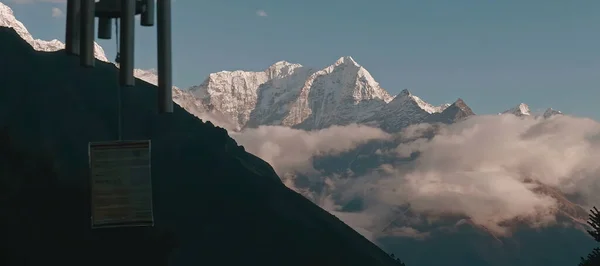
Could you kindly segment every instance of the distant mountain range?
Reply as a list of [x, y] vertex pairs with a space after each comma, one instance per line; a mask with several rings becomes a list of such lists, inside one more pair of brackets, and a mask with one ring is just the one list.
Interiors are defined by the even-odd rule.
[[[377, 126], [389, 132], [395, 132], [409, 125], [424, 122], [435, 122], [450, 123], [475, 114], [461, 98], [452, 103], [435, 106], [428, 103], [405, 89], [395, 96], [390, 95], [372, 76], [368, 71], [349, 56], [339, 58], [334, 64], [321, 69], [314, 69], [283, 61], [278, 62], [261, 72], [235, 71], [223, 71], [211, 74], [199, 86], [193, 86], [186, 91], [193, 95], [194, 104], [185, 103], [196, 111], [207, 112], [228, 118], [228, 122], [234, 124], [238, 130], [248, 127], [256, 127], [260, 125], [277, 125], [310, 130], [326, 128], [335, 125], [346, 125], [354, 123]], [[529, 115], [528, 105], [523, 104], [506, 112], [518, 115]], [[546, 117], [561, 113], [550, 108], [544, 113]], [[521, 107], [525, 108], [522, 114], [515, 111]]]
[[[326, 128], [335, 125], [345, 125], [355, 123], [377, 126], [387, 131], [394, 132], [409, 125], [424, 122], [438, 122], [449, 123], [475, 114], [461, 98], [452, 104], [432, 105], [405, 89], [397, 95], [393, 96], [380, 85], [365, 68], [360, 65], [350, 56], [343, 56], [331, 65], [320, 70], [284, 61], [277, 62], [262, 71], [256, 72], [237, 70], [212, 73], [199, 85], [187, 89], [173, 88], [174, 100], [191, 113], [201, 116], [207, 115], [218, 120], [229, 130], [240, 130], [247, 127], [256, 127], [262, 125], [277, 125], [310, 130]], [[64, 44], [58, 40], [46, 41], [33, 38], [22, 23], [17, 20], [9, 6], [1, 5], [0, 10], [0, 26], [14, 28], [22, 38], [32, 45], [38, 51], [56, 51], [64, 48]], [[136, 69], [135, 76], [156, 85], [157, 79], [155, 71]], [[526, 103], [504, 112], [521, 116], [531, 114]], [[95, 55], [98, 60], [108, 62], [101, 45], [95, 44]], [[561, 113], [550, 108], [544, 113], [545, 117]]]

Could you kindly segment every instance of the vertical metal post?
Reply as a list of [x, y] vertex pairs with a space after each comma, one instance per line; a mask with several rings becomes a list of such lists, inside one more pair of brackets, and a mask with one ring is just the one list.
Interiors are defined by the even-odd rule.
[[68, 0], [67, 3], [66, 31], [65, 42], [65, 50], [68, 55], [79, 55], [80, 51], [79, 41], [80, 35], [80, 19], [79, 15], [80, 9], [80, 0]]
[[136, 0], [121, 0], [121, 19], [120, 30], [121, 34], [120, 39], [120, 72], [120, 86], [135, 86], [135, 80], [133, 75], [134, 67], [134, 36]]
[[95, 0], [81, 0], [81, 8], [80, 12], [81, 16], [80, 25], [80, 31], [81, 35], [80, 42], [80, 62], [81, 66], [88, 67], [94, 67], [95, 63], [94, 51], [95, 29]]
[[172, 88], [172, 58], [171, 35], [171, 0], [158, 0], [156, 8], [157, 10], [157, 29], [158, 71], [158, 107], [159, 113], [173, 113]]
[[145, 8], [142, 13], [141, 16], [141, 23], [139, 23], [143, 26], [152, 26], [154, 25], [155, 5], [155, 0], [144, 0], [143, 3]]
[[99, 39], [111, 39], [112, 33], [112, 19], [111, 19], [107, 17], [99, 17], [98, 20], [98, 32], [97, 34]]

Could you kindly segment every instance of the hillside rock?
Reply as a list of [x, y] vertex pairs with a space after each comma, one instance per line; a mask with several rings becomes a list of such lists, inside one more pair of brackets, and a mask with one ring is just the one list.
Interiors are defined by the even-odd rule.
[[[260, 159], [246, 152], [228, 136], [226, 130], [201, 121], [176, 105], [173, 114], [158, 115], [156, 105], [156, 87], [137, 79], [136, 86], [122, 90], [123, 112], [123, 136], [127, 139], [151, 139], [156, 230], [171, 231], [179, 245], [173, 254], [172, 265], [381, 265], [397, 265], [395, 261], [373, 244], [333, 216], [283, 185], [271, 167]], [[50, 154], [57, 183], [83, 191], [84, 199], [88, 176], [88, 142], [93, 141], [107, 141], [116, 139], [117, 121], [117, 70], [113, 64], [98, 62], [94, 69], [80, 68], [78, 58], [65, 56], [62, 51], [50, 53], [37, 52], [12, 29], [0, 26], [0, 56], [3, 62], [19, 62], [0, 65], [0, 127], [4, 127], [15, 149], [36, 152], [43, 150]], [[20, 217], [11, 216], [13, 227], [1, 227], [4, 243], [26, 242], [26, 246], [15, 245], [10, 253], [15, 265], [59, 264], [64, 265], [130, 265], [140, 263], [122, 253], [111, 253], [111, 248], [92, 251], [94, 242], [99, 240], [91, 236], [82, 242], [62, 244], [61, 240], [78, 241], [89, 229], [89, 211], [85, 203], [80, 205], [53, 205], [53, 212], [40, 215], [34, 224], [19, 224]], [[13, 231], [40, 230], [30, 238], [7, 233]], [[119, 242], [117, 230], [97, 234]], [[73, 225], [56, 228], [43, 225], [46, 220]], [[24, 216], [34, 216], [33, 209], [21, 209]], [[47, 195], [58, 197], [62, 194], [58, 190]], [[53, 215], [62, 213], [78, 213], [70, 216]], [[99, 255], [103, 256], [101, 260], [89, 259]], [[159, 251], [147, 250], [146, 255]], [[49, 237], [60, 234], [60, 239]], [[13, 181], [21, 177], [16, 173]], [[16, 188], [11, 193], [21, 193]], [[49, 230], [59, 230], [51, 235]]]

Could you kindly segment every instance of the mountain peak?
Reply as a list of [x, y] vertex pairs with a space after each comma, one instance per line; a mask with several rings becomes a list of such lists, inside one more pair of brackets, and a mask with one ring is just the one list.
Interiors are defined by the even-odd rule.
[[[65, 44], [56, 39], [49, 41], [34, 39], [33, 37], [24, 25], [16, 18], [12, 9], [8, 6], [0, 2], [0, 27], [5, 27], [14, 29], [19, 36], [33, 47], [36, 51], [50, 52], [54, 52], [65, 48]], [[101, 46], [95, 43], [94, 51], [95, 57], [99, 60], [106, 62], [109, 62], [105, 55], [104, 51]]]
[[512, 114], [516, 116], [530, 116], [531, 114], [530, 109], [528, 105], [524, 103], [520, 103], [519, 105], [501, 113], [502, 114]]
[[270, 79], [286, 76], [293, 74], [293, 73], [295, 69], [303, 67], [302, 65], [288, 62], [286, 61], [278, 61], [265, 70], [265, 71]]
[[351, 56], [342, 56], [344, 57], [340, 57], [335, 63], [336, 66], [341, 65], [352, 65], [357, 67], [361, 67], [360, 66]]
[[403, 89], [397, 96], [397, 97], [400, 96], [410, 96], [412, 95], [410, 91], [407, 89]]
[[458, 98], [456, 101], [441, 112], [432, 114], [431, 116], [427, 118], [426, 122], [439, 122], [448, 124], [456, 122], [467, 118], [471, 116], [475, 115], [471, 108], [466, 104], [462, 98]]
[[543, 116], [544, 118], [548, 118], [553, 116], [556, 115], [560, 115], [564, 114], [560, 111], [556, 110], [552, 108], [548, 108], [544, 113]]
[[281, 61], [279, 61], [271, 65], [269, 68], [277, 68], [293, 66], [302, 66], [299, 64], [291, 63], [287, 61], [283, 60]]
[[468, 107], [462, 98], [458, 98], [451, 106], [455, 106], [461, 108], [461, 109], [465, 107]]

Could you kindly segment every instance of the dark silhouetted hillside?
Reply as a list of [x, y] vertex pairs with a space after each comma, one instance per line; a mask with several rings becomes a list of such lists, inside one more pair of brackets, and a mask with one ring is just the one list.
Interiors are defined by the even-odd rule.
[[[588, 230], [588, 234], [593, 237], [595, 241], [600, 243], [600, 211], [596, 207], [592, 207], [594, 208], [590, 211], [588, 223], [592, 228], [592, 230]], [[596, 247], [584, 259], [582, 256], [579, 266], [596, 266], [600, 265], [600, 248]]]
[[139, 80], [136, 87], [123, 89], [124, 139], [152, 139], [152, 161], [156, 227], [146, 228], [93, 231], [89, 229], [89, 208], [87, 186], [88, 157], [87, 146], [89, 141], [115, 140], [117, 127], [117, 69], [112, 65], [98, 61], [95, 69], [79, 68], [78, 58], [64, 56], [63, 52], [47, 53], [36, 52], [11, 29], [0, 27], [0, 128], [4, 128], [0, 145], [0, 214], [0, 242], [4, 251], [2, 265], [164, 265], [166, 256], [171, 254], [172, 265], [292, 265], [304, 266], [327, 265], [398, 265], [397, 261], [333, 216], [284, 186], [270, 166], [258, 158], [247, 153], [230, 138], [224, 130], [199, 120], [177, 106], [173, 114], [158, 115], [156, 108], [156, 87]]

